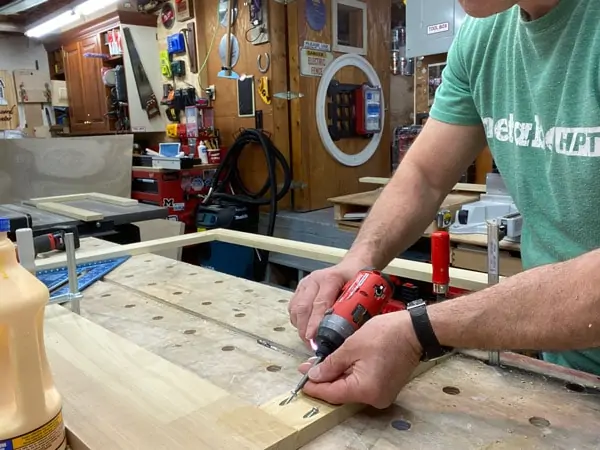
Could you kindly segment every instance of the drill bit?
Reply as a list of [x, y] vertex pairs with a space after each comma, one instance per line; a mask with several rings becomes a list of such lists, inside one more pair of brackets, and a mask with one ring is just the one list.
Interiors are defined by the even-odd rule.
[[[280, 406], [284, 406], [288, 404], [296, 398], [298, 394], [309, 380], [308, 370], [307, 372], [302, 378], [293, 391], [292, 391], [290, 396], [285, 399], [281, 402], [280, 401]], [[311, 369], [322, 362], [324, 358], [322, 357], [317, 357], [313, 363]]]

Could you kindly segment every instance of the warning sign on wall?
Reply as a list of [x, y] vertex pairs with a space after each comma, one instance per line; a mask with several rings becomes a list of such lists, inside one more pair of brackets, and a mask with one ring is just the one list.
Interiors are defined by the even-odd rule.
[[301, 48], [300, 51], [300, 71], [302, 76], [314, 76], [318, 77], [322, 76], [323, 70], [334, 58], [332, 52]]

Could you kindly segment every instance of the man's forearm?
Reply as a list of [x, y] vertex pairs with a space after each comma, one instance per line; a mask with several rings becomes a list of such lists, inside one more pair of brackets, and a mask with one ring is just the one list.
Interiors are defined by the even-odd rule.
[[600, 280], [596, 272], [600, 262], [600, 251], [596, 250], [566, 262], [535, 268], [503, 280], [497, 285], [469, 295], [431, 306], [429, 312], [431, 322], [441, 344], [459, 348], [522, 350], [562, 350], [600, 347]]
[[401, 164], [397, 172], [384, 189], [364, 222], [354, 243], [344, 259], [348, 263], [374, 267], [382, 269], [395, 257], [415, 242], [422, 234], [435, 216], [438, 209], [448, 192], [443, 192], [434, 188], [428, 183], [426, 178], [418, 169], [407, 162], [406, 166]]

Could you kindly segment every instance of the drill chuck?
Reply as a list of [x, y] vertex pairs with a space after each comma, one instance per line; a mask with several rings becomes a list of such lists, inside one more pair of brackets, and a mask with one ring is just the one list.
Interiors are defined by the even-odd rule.
[[340, 316], [332, 314], [330, 310], [320, 323], [315, 340], [316, 348], [315, 354], [319, 357], [326, 358], [344, 343], [344, 341], [354, 333], [355, 329], [347, 320]]

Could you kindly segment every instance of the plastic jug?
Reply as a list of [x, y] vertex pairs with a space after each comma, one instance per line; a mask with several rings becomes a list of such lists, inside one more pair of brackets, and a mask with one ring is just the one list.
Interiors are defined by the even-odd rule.
[[0, 450], [62, 450], [66, 448], [66, 437], [62, 414], [62, 403], [60, 395], [54, 385], [44, 346], [43, 325], [45, 307], [49, 299], [49, 292], [45, 285], [18, 263], [14, 246], [7, 236], [10, 226], [9, 220], [0, 218]]

